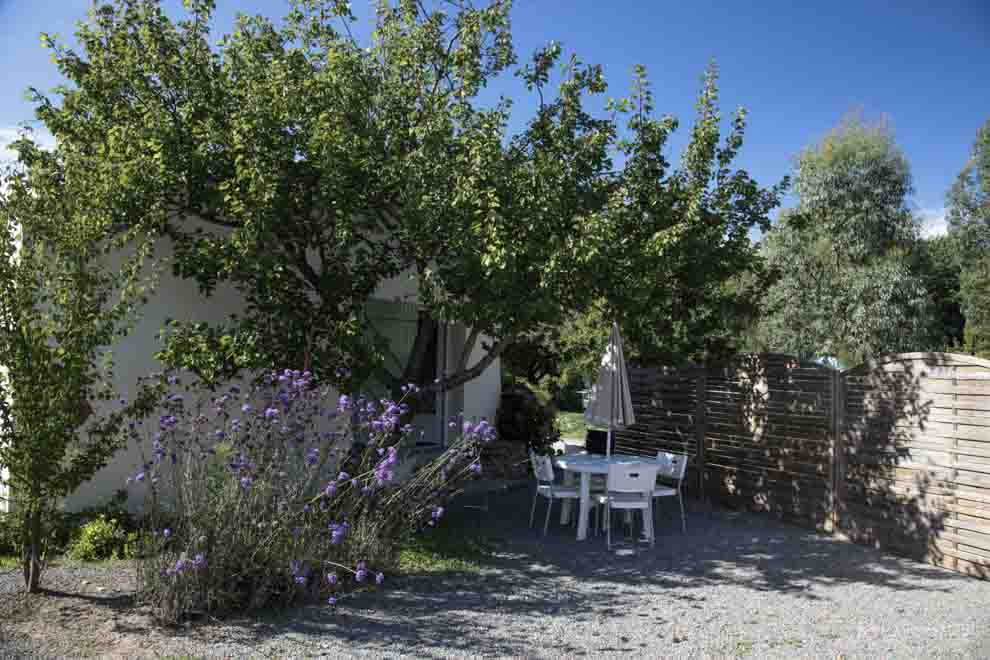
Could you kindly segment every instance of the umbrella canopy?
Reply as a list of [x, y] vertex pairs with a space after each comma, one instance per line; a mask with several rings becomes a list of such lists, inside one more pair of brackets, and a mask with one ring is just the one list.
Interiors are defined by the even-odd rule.
[[612, 430], [635, 424], [635, 418], [632, 403], [622, 341], [617, 323], [613, 323], [608, 345], [602, 359], [597, 381], [593, 387], [591, 397], [585, 412], [585, 420], [590, 424], [605, 426], [609, 429], [606, 454], [611, 455], [612, 437]]

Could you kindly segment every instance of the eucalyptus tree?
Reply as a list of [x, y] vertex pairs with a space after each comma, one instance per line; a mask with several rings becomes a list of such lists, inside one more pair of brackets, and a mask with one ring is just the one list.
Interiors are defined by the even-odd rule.
[[918, 224], [907, 204], [912, 188], [909, 164], [885, 125], [866, 125], [855, 118], [848, 118], [822, 141], [804, 150], [797, 159], [795, 179], [798, 206], [783, 213], [765, 241], [765, 254], [774, 279], [767, 296], [761, 334], [765, 347], [806, 356], [832, 355], [853, 362], [884, 352], [931, 348], [934, 337], [934, 306], [924, 278], [917, 265]]

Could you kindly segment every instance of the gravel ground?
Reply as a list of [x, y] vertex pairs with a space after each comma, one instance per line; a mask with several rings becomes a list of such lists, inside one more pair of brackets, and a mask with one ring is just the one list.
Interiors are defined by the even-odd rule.
[[500, 539], [497, 552], [479, 575], [393, 579], [388, 589], [351, 598], [336, 614], [315, 606], [259, 619], [198, 624], [178, 631], [157, 629], [132, 602], [125, 569], [55, 568], [45, 575], [44, 586], [65, 595], [30, 600], [12, 596], [15, 579], [0, 576], [0, 657], [267, 657], [624, 657], [990, 658], [990, 583], [820, 536], [758, 515], [695, 509], [689, 516], [689, 533], [682, 536], [673, 519], [663, 520], [654, 550], [627, 541], [609, 555], [600, 536], [577, 546], [571, 529], [554, 524], [546, 541], [526, 528], [530, 500], [525, 490], [491, 497], [491, 511], [461, 511], [462, 524], [482, 526]]

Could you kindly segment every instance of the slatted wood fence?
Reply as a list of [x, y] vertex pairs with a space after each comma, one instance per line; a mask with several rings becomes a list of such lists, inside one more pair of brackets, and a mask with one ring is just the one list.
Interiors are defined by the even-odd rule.
[[632, 369], [629, 377], [638, 424], [616, 433], [615, 446], [617, 452], [650, 455], [662, 449], [692, 456], [690, 483], [694, 491], [725, 504], [769, 512], [791, 521], [981, 577], [990, 577], [990, 361], [963, 355], [936, 353], [913, 353], [888, 356], [842, 372], [781, 354], [741, 355], [724, 364], [665, 369]]

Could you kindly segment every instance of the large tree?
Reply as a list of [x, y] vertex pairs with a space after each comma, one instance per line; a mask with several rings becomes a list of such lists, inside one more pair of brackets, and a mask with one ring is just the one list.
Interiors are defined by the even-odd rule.
[[929, 348], [934, 340], [934, 313], [931, 297], [917, 262], [918, 226], [907, 204], [912, 188], [908, 162], [884, 124], [869, 125], [851, 116], [820, 142], [804, 150], [797, 159], [795, 183], [798, 205], [783, 214], [765, 241], [765, 256], [776, 281], [769, 290], [760, 334], [765, 347], [811, 357], [831, 354], [851, 363], [884, 352]]
[[947, 197], [948, 205], [949, 235], [956, 247], [957, 267], [960, 273], [960, 302], [965, 321], [965, 339], [963, 344], [966, 349], [979, 355], [990, 356], [990, 271], [990, 119], [978, 131], [970, 159], [957, 178]]
[[[480, 92], [515, 65], [507, 0], [474, 7], [467, 3], [379, 2], [372, 40], [364, 45], [352, 36], [349, 4], [338, 0], [298, 0], [280, 25], [261, 17], [240, 17], [232, 33], [215, 42], [209, 30], [213, 1], [189, 0], [183, 21], [170, 21], [154, 0], [119, 0], [97, 8], [78, 31], [78, 52], [46, 39], [68, 83], [54, 100], [36, 92], [39, 117], [58, 140], [88, 158], [93, 185], [113, 187], [120, 199], [107, 199], [105, 211], [127, 225], [167, 234], [175, 246], [174, 270], [211, 294], [220, 282], [232, 283], [248, 301], [243, 314], [221, 327], [178, 321], [168, 331], [163, 357], [216, 378], [246, 366], [303, 363], [320, 373], [344, 363], [357, 381], [376, 371], [393, 385], [416, 378], [438, 320], [457, 319], [472, 329], [455, 370], [427, 390], [452, 389], [476, 376], [518, 338], [560, 323], [597, 300], [627, 324], [633, 337], [667, 333], [687, 338], [717, 324], [721, 282], [753, 257], [744, 236], [777, 202], [777, 190], [766, 191], [729, 165], [741, 145], [745, 116], [740, 112], [726, 141], [721, 145], [714, 70], [706, 77], [697, 122], [680, 168], [672, 170], [661, 152], [676, 120], [655, 117], [643, 71], [638, 71], [634, 93], [597, 117], [586, 108], [587, 97], [607, 90], [603, 74], [552, 43], [517, 69], [535, 108], [520, 133], [509, 134], [510, 99], [484, 106]], [[367, 299], [385, 279], [414, 277], [421, 306], [419, 332], [408, 359], [396, 361], [364, 312]], [[468, 361], [482, 337], [487, 337], [480, 362]]]

